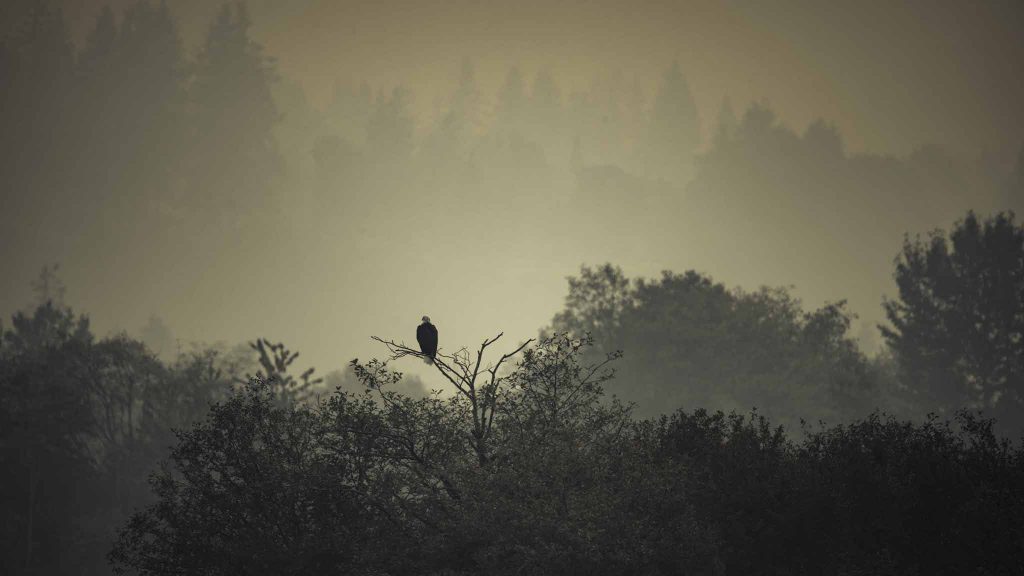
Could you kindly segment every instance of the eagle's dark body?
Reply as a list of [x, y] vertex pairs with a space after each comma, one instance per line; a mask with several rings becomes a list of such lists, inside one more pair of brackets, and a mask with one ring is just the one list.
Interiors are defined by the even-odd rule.
[[423, 323], [418, 326], [416, 336], [422, 353], [428, 357], [432, 362], [436, 356], [438, 343], [438, 332], [436, 327], [430, 322], [428, 318], [424, 318]]

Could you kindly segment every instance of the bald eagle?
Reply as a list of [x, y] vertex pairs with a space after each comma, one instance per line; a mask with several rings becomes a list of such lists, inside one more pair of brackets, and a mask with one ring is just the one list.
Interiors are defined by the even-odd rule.
[[417, 327], [416, 335], [421, 351], [426, 356], [425, 361], [428, 364], [432, 363], [436, 355], [438, 342], [438, 333], [437, 329], [430, 321], [429, 316], [422, 316], [422, 323]]

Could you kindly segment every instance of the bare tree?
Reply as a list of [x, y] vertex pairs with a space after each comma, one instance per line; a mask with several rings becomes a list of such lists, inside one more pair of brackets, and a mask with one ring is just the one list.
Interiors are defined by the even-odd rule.
[[[496, 343], [504, 334], [500, 332], [497, 336], [485, 340], [473, 354], [464, 347], [450, 354], [438, 352], [432, 363], [445, 379], [453, 385], [458, 393], [468, 401], [472, 419], [471, 443], [481, 466], [487, 463], [489, 456], [488, 443], [496, 411], [507, 388], [507, 377], [500, 372], [504, 363], [525, 349], [534, 339], [528, 339], [510, 352], [504, 354], [495, 362], [484, 363], [484, 357], [489, 347]], [[426, 358], [422, 352], [405, 344], [372, 336], [373, 340], [380, 342], [388, 348], [392, 360], [410, 356]]]
[[300, 353], [291, 351], [282, 343], [274, 343], [262, 337], [254, 342], [250, 342], [249, 346], [260, 355], [258, 359], [260, 367], [254, 375], [247, 373], [245, 379], [236, 379], [237, 383], [243, 384], [254, 377], [266, 380], [273, 386], [275, 396], [280, 403], [289, 404], [306, 401], [312, 396], [311, 388], [321, 383], [323, 378], [313, 378], [314, 368], [310, 367], [299, 375], [298, 379], [288, 373], [290, 366]]

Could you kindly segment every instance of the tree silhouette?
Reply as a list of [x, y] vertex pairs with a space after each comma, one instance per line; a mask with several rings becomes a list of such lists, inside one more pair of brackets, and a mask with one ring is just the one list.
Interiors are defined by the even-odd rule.
[[[529, 339], [510, 352], [500, 356], [496, 362], [484, 365], [483, 360], [488, 348], [498, 341], [504, 334], [500, 333], [493, 338], [485, 340], [475, 352], [475, 357], [465, 347], [449, 354], [438, 352], [432, 363], [441, 374], [469, 404], [471, 421], [471, 443], [481, 465], [486, 464], [490, 456], [489, 442], [495, 417], [498, 413], [500, 404], [509, 384], [508, 376], [499, 373], [503, 364], [525, 349], [534, 339]], [[394, 341], [372, 337], [386, 346], [393, 360], [408, 356], [424, 357], [420, 351]], [[358, 377], [372, 387], [380, 387], [375, 371], [381, 366], [374, 365], [369, 369], [353, 362]]]
[[722, 147], [726, 145], [729, 139], [733, 137], [737, 128], [738, 122], [731, 100], [727, 97], [724, 97], [720, 105], [717, 117], [715, 130], [712, 142], [712, 148]]
[[518, 66], [513, 66], [508, 69], [497, 95], [497, 108], [495, 114], [495, 126], [499, 131], [508, 132], [518, 132], [522, 134], [527, 118], [528, 99], [523, 75]]
[[700, 142], [700, 131], [697, 111], [689, 85], [680, 68], [678, 62], [673, 62], [663, 79], [658, 92], [655, 97], [647, 130], [644, 149], [649, 158], [647, 162], [648, 174], [681, 183], [687, 181], [692, 173], [693, 156]]
[[919, 401], [925, 406], [948, 414], [961, 407], [989, 410], [1010, 430], [1020, 429], [1024, 415], [1024, 366], [1020, 352], [1024, 328], [1024, 228], [1015, 223], [1013, 213], [1000, 213], [983, 221], [970, 211], [947, 235], [938, 231], [927, 240], [906, 240], [896, 265], [895, 277], [899, 291], [898, 299], [887, 301], [884, 306], [891, 327], [883, 327], [883, 335], [898, 359], [906, 384], [919, 394]]
[[413, 151], [413, 140], [414, 124], [409, 110], [411, 95], [409, 89], [399, 86], [391, 90], [390, 94], [379, 93], [367, 125], [367, 151], [370, 159], [379, 170], [381, 175], [393, 173], [395, 166], [406, 167]]
[[[157, 499], [126, 522], [111, 556], [116, 569], [157, 576], [185, 573], [440, 573], [512, 575], [526, 573], [650, 574], [711, 573], [730, 575], [764, 571], [840, 573], [911, 572], [923, 566], [931, 573], [1009, 573], [1021, 561], [1021, 448], [995, 438], [989, 422], [963, 412], [955, 422], [914, 424], [873, 415], [848, 425], [811, 430], [804, 441], [795, 442], [763, 416], [679, 411], [658, 420], [634, 421], [627, 406], [600, 400], [610, 373], [605, 365], [582, 362], [588, 341], [557, 334], [520, 350], [514, 365], [499, 373], [500, 388], [489, 388], [492, 366], [484, 370], [482, 357], [496, 339], [489, 339], [475, 351], [439, 356], [438, 372], [458, 391], [454, 396], [411, 399], [390, 389], [402, 377], [379, 360], [352, 364], [368, 390], [355, 394], [341, 390], [315, 404], [280, 405], [265, 380], [256, 378], [210, 409], [209, 417], [180, 433], [167, 465], [150, 478]], [[397, 342], [380, 340], [396, 361], [420, 352]], [[476, 431], [481, 413], [489, 422], [486, 457], [481, 459]], [[478, 406], [490, 391], [499, 390], [494, 412], [473, 411], [474, 389]]]
[[262, 47], [249, 37], [251, 21], [244, 4], [224, 4], [209, 30], [203, 49], [198, 58], [189, 92], [191, 103], [191, 132], [189, 146], [192, 151], [189, 163], [189, 191], [193, 207], [208, 213], [206, 217], [227, 218], [237, 224], [269, 201], [273, 180], [280, 175], [281, 163], [272, 131], [280, 116], [269, 90], [276, 77], [272, 60], [263, 55]]
[[[17, 234], [24, 233], [19, 227], [36, 226], [41, 220], [63, 225], [71, 224], [70, 211], [61, 203], [72, 197], [68, 167], [73, 164], [73, 145], [59, 137], [66, 132], [71, 109], [75, 56], [69, 32], [61, 11], [47, 2], [33, 2], [28, 18], [3, 44], [4, 89], [0, 91], [0, 156], [8, 192], [4, 192], [5, 208], [22, 216], [13, 223]], [[41, 196], [55, 200], [43, 206], [34, 200]]]
[[592, 353], [602, 354], [624, 349], [622, 369], [631, 375], [629, 381], [609, 383], [609, 390], [636, 404], [637, 414], [650, 418], [682, 407], [695, 406], [729, 410], [755, 407], [794, 430], [801, 418], [839, 420], [866, 413], [874, 402], [885, 402], [879, 382], [871, 366], [849, 335], [851, 317], [843, 302], [829, 304], [808, 313], [785, 289], [732, 290], [693, 270], [679, 275], [665, 271], [660, 278], [629, 280], [617, 267], [607, 264], [597, 268], [582, 267], [579, 276], [570, 277], [565, 309], [555, 316], [551, 328], [576, 334], [592, 333], [596, 342]]
[[476, 82], [474, 69], [470, 60], [465, 60], [461, 67], [457, 86], [451, 96], [446, 109], [439, 114], [419, 149], [417, 156], [419, 172], [424, 180], [424, 189], [445, 191], [457, 201], [469, 200], [475, 186], [471, 160], [473, 149], [482, 127], [481, 96]]
[[266, 382], [275, 401], [283, 405], [289, 405], [309, 400], [313, 393], [312, 388], [323, 381], [323, 378], [312, 378], [315, 368], [311, 367], [301, 373], [297, 379], [287, 372], [300, 353], [291, 351], [282, 343], [272, 343], [266, 339], [260, 338], [248, 345], [258, 353], [258, 362], [260, 367], [254, 375], [247, 374], [244, 382], [256, 378]]
[[59, 299], [63, 289], [52, 268], [46, 267], [35, 287], [41, 301], [33, 310], [14, 314], [9, 329], [0, 330], [0, 501], [0, 506], [9, 513], [0, 531], [0, 570], [10, 574], [104, 572], [106, 548], [117, 527], [132, 509], [151, 500], [145, 481], [174, 439], [171, 427], [184, 428], [205, 416], [210, 404], [220, 398], [231, 383], [215, 367], [215, 354], [207, 352], [183, 356], [171, 364], [164, 364], [141, 343], [119, 334], [97, 340], [90, 330], [87, 317], [77, 315]]
[[155, 6], [145, 0], [139, 0], [125, 10], [120, 26], [109, 6], [102, 10], [79, 58], [77, 80], [81, 94], [76, 112], [75, 129], [69, 137], [75, 139], [80, 150], [78, 178], [92, 197], [88, 205], [107, 214], [116, 213], [120, 218], [110, 220], [122, 224], [137, 218], [152, 223], [152, 205], [173, 204], [181, 176], [185, 130], [185, 64], [176, 26], [164, 1]]

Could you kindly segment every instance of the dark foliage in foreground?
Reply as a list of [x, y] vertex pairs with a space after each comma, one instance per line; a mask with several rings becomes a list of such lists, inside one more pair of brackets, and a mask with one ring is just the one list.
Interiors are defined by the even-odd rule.
[[[168, 456], [170, 446], [178, 441], [171, 429], [187, 430], [206, 416], [212, 402], [224, 398], [235, 380], [241, 380], [244, 361], [225, 358], [212, 348], [183, 353], [174, 362], [162, 362], [140, 342], [121, 334], [97, 339], [90, 330], [88, 319], [51, 298], [52, 271], [44, 270], [39, 287], [43, 301], [33, 311], [14, 314], [10, 327], [0, 326], [0, 568], [0, 574], [103, 574], [109, 571], [106, 556], [121, 526], [134, 510], [155, 501], [145, 478]], [[297, 402], [308, 386], [317, 382], [309, 369], [296, 378], [286, 372], [296, 355], [283, 346], [260, 340], [252, 345], [260, 354], [258, 375], [263, 378], [278, 405]]]
[[848, 425], [813, 431], [799, 444], [788, 442], [780, 429], [772, 430], [763, 416], [745, 417], [700, 411], [688, 414], [681, 411], [658, 423], [656, 435], [662, 461], [679, 463], [686, 471], [680, 484], [689, 488], [698, 521], [715, 533], [726, 574], [1007, 574], [1018, 572], [1024, 561], [1024, 530], [1016, 519], [1024, 512], [1024, 458], [1020, 447], [994, 437], [991, 422], [961, 411], [953, 423], [931, 419], [922, 424], [903, 422], [876, 414]]
[[503, 390], [485, 458], [474, 447], [469, 399], [409, 398], [387, 390], [399, 377], [377, 361], [356, 368], [369, 390], [362, 396], [341, 392], [314, 405], [281, 405], [259, 378], [212, 409], [208, 419], [180, 435], [169, 464], [151, 480], [159, 499], [128, 522], [111, 557], [119, 569], [147, 574], [638, 574], [1019, 574], [1024, 558], [1024, 459], [1020, 446], [995, 439], [989, 422], [961, 412], [953, 422], [906, 423], [878, 415], [841, 427], [806, 431], [806, 438], [795, 444], [762, 416], [680, 411], [656, 421], [633, 421], [627, 407], [600, 401], [602, 382], [611, 375], [578, 364], [583, 342], [556, 335], [529, 349], [497, 389]]

